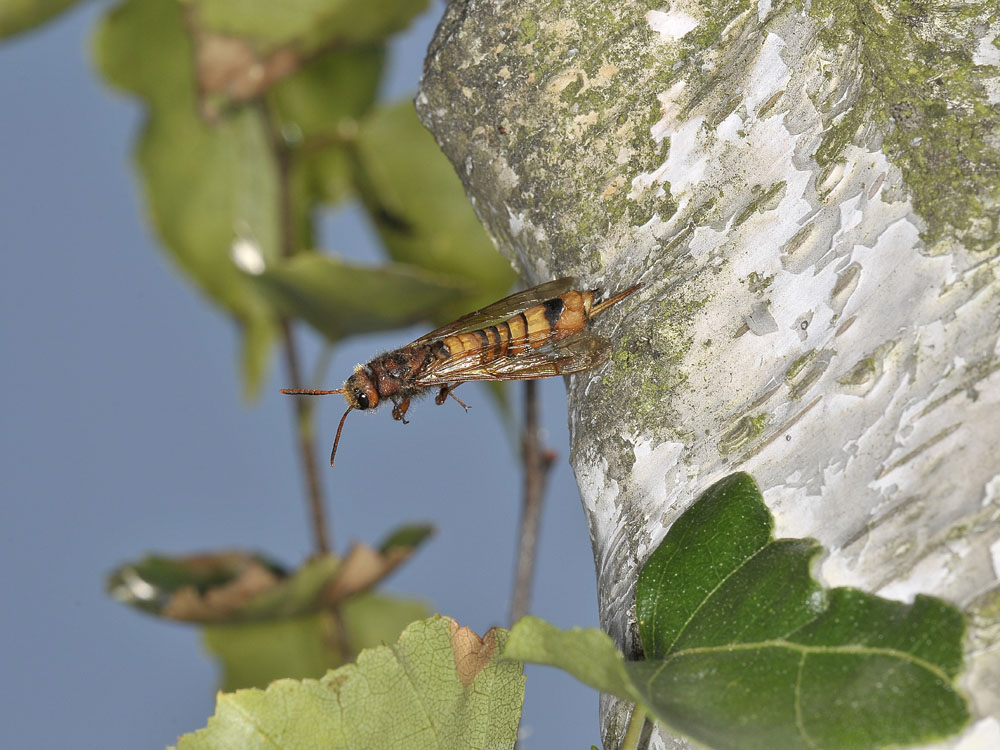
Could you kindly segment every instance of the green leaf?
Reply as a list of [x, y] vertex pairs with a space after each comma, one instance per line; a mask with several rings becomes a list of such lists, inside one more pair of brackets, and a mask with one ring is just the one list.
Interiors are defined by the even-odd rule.
[[258, 592], [237, 609], [232, 612], [230, 620], [265, 620], [297, 616], [302, 613], [314, 611], [321, 606], [321, 597], [325, 589], [340, 572], [341, 561], [331, 556], [317, 556], [308, 560], [298, 569], [272, 586]]
[[266, 263], [279, 258], [279, 220], [278, 173], [264, 124], [257, 110], [236, 108], [212, 123], [201, 117], [195, 82], [194, 49], [185, 31], [182, 5], [174, 0], [128, 0], [105, 17], [94, 40], [99, 69], [110, 82], [142, 98], [149, 111], [135, 154], [152, 221], [171, 257], [213, 300], [238, 318], [245, 334], [244, 357], [247, 390], [254, 393], [263, 378], [275, 324], [268, 304], [232, 260], [233, 247], [238, 241], [251, 244]]
[[329, 610], [283, 619], [225, 625], [210, 625], [203, 628], [205, 648], [219, 661], [222, 672], [221, 689], [227, 691], [250, 687], [264, 687], [278, 678], [319, 678], [328, 670], [340, 666], [363, 649], [395, 641], [404, 627], [415, 620], [428, 617], [428, 606], [422, 602], [372, 594], [363, 594], [341, 602], [340, 617], [346, 628], [345, 642], [350, 652], [345, 656], [341, 651], [337, 620]]
[[809, 565], [820, 550], [812, 540], [774, 540], [773, 521], [754, 482], [744, 474], [736, 474], [712, 486], [674, 524], [641, 571], [637, 585], [637, 614], [646, 660], [624, 663], [624, 681], [614, 658], [592, 630], [578, 634], [552, 632], [533, 622], [523, 635], [516, 625], [506, 652], [508, 656], [560, 666], [608, 692], [640, 702], [657, 720], [705, 745], [718, 749], [873, 748], [925, 743], [959, 732], [969, 719], [968, 706], [954, 684], [962, 663], [963, 617], [950, 603], [919, 595], [912, 604], [901, 604], [845, 587], [825, 591], [809, 576]]
[[462, 282], [452, 277], [427, 272], [416, 267], [394, 264], [374, 267], [351, 264], [336, 258], [315, 253], [302, 253], [286, 262], [268, 267], [261, 273], [250, 278], [284, 314], [304, 319], [333, 342], [349, 336], [405, 326], [428, 318], [464, 290]]
[[427, 7], [427, 0], [381, 0], [376, 3], [355, 2], [351, 0], [298, 0], [293, 3], [275, 3], [270, 0], [195, 0], [191, 3], [200, 26], [213, 32], [248, 39], [259, 50], [265, 52], [281, 46], [292, 46], [306, 54], [326, 45], [367, 42], [384, 39], [394, 32], [406, 28], [412, 19]]
[[106, 585], [109, 595], [115, 599], [150, 614], [168, 616], [171, 601], [178, 592], [185, 591], [188, 596], [199, 597], [210, 591], [225, 587], [244, 577], [277, 580], [288, 574], [277, 562], [256, 554], [234, 551], [220, 553], [172, 557], [153, 554], [133, 563], [124, 564], [109, 574]]
[[421, 600], [409, 599], [378, 593], [364, 593], [346, 600], [342, 603], [341, 608], [352, 658], [363, 650], [395, 642], [406, 626], [415, 621], [429, 617], [431, 612], [427, 603]]
[[[358, 119], [374, 104], [386, 52], [383, 44], [367, 44], [362, 46], [331, 50], [271, 87], [268, 93], [268, 103], [289, 146], [298, 201], [310, 204], [318, 202], [337, 203], [353, 189], [350, 149], [358, 129]], [[309, 235], [299, 232], [304, 244]], [[310, 230], [312, 217], [306, 216]]]
[[497, 660], [507, 635], [504, 630], [492, 629], [482, 640], [450, 619], [439, 616], [410, 625], [395, 644], [361, 652], [356, 664], [343, 666], [319, 680], [279, 680], [264, 690], [246, 690], [219, 695], [216, 712], [206, 728], [180, 738], [178, 750], [239, 747], [248, 750], [279, 747], [288, 750], [303, 748], [403, 750], [480, 747], [514, 747], [523, 694], [523, 678], [520, 665]]
[[561, 630], [537, 617], [529, 615], [519, 620], [512, 629], [509, 640], [503, 652], [503, 658], [523, 662], [537, 663], [557, 667], [571, 674], [578, 680], [605, 693], [634, 702], [640, 699], [626, 670], [623, 656], [608, 635], [597, 628]]
[[289, 573], [278, 564], [259, 554], [234, 551], [175, 557], [153, 555], [136, 562], [123, 565], [109, 575], [107, 587], [112, 597], [150, 614], [190, 622], [239, 622], [287, 617], [317, 611], [321, 605], [320, 599], [326, 586], [336, 579], [340, 562], [334, 557], [317, 557], [307, 562], [295, 572]]
[[385, 45], [372, 43], [354, 47], [338, 48], [325, 52], [303, 68], [272, 86], [268, 93], [268, 103], [280, 121], [282, 130], [292, 142], [320, 137], [332, 140], [350, 141], [358, 128], [357, 119], [366, 113], [374, 103], [385, 60]]
[[203, 627], [203, 640], [206, 650], [218, 661], [221, 671], [220, 689], [227, 691], [251, 687], [265, 687], [272, 681], [282, 678], [316, 678], [345, 662], [336, 642], [336, 626], [330, 613], [325, 611], [277, 620], [224, 625], [207, 625]]
[[637, 614], [641, 638], [646, 658], [665, 657], [677, 648], [709, 646], [732, 642], [740, 633], [742, 640], [764, 640], [785, 634], [814, 618], [824, 604], [822, 592], [809, 573], [810, 559], [820, 551], [814, 541], [772, 543], [773, 520], [751, 478], [745, 474], [733, 474], [707, 490], [693, 507], [683, 514], [645, 564], [637, 582]]
[[0, 8], [0, 40], [31, 29], [49, 20], [75, 4], [79, 0], [5, 0]]
[[427, 524], [409, 524], [395, 528], [379, 545], [378, 550], [381, 555], [395, 554], [401, 551], [409, 552], [420, 546], [435, 533], [435, 526]]
[[121, 566], [109, 575], [107, 587], [112, 597], [150, 614], [187, 622], [228, 624], [292, 618], [322, 610], [368, 590], [407, 560], [434, 532], [433, 526], [413, 524], [401, 527], [390, 534], [378, 551], [363, 543], [354, 543], [344, 559], [327, 556], [312, 557], [293, 573], [261, 554], [232, 551], [173, 557], [154, 555]]
[[386, 107], [375, 108], [362, 122], [357, 141], [357, 181], [364, 203], [393, 259], [468, 280], [473, 292], [440, 311], [438, 320], [442, 322], [491, 303], [504, 296], [515, 278], [508, 262], [498, 254], [478, 220], [450, 163], [418, 120], [412, 101], [405, 101]]

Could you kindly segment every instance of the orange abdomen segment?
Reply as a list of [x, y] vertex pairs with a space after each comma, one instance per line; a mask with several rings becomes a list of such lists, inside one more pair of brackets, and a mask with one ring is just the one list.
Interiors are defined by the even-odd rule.
[[452, 357], [474, 357], [479, 364], [485, 364], [504, 356], [514, 356], [528, 349], [536, 349], [551, 341], [558, 340], [582, 330], [589, 319], [594, 297], [594, 291], [581, 292], [573, 290], [517, 314], [500, 323], [483, 329], [448, 336], [442, 341]]
[[505, 356], [514, 356], [529, 349], [537, 349], [549, 342], [558, 340], [574, 334], [583, 329], [592, 315], [600, 312], [625, 294], [619, 295], [614, 299], [603, 302], [595, 308], [593, 290], [583, 292], [573, 290], [521, 312], [498, 324], [481, 329], [448, 336], [442, 339], [450, 357], [473, 357], [478, 364], [486, 364]]

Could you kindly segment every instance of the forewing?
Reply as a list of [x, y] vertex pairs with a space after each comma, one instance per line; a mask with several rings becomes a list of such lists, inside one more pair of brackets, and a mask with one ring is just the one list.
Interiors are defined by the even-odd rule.
[[483, 308], [467, 314], [419, 338], [412, 343], [424, 343], [450, 335], [484, 328], [507, 319], [534, 306], [560, 295], [574, 288], [575, 280], [570, 277], [564, 277], [516, 293]]
[[591, 369], [604, 362], [610, 353], [610, 341], [588, 330], [584, 330], [533, 350], [523, 351], [511, 356], [503, 356], [482, 365], [471, 352], [451, 360], [443, 361], [440, 365], [416, 378], [415, 384], [426, 387], [468, 381], [533, 379], [570, 374]]

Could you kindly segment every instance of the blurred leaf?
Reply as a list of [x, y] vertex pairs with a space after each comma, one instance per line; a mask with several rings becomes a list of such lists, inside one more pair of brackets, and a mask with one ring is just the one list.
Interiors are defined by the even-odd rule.
[[329, 612], [322, 611], [290, 618], [259, 622], [223, 625], [207, 625], [203, 627], [203, 638], [205, 647], [219, 663], [222, 675], [219, 689], [229, 691], [250, 687], [265, 687], [275, 679], [285, 678], [302, 679], [322, 676], [328, 670], [344, 664], [344, 660], [337, 646], [334, 620]]
[[276, 563], [261, 556], [238, 551], [177, 557], [151, 555], [137, 562], [121, 566], [108, 576], [107, 591], [115, 599], [152, 614], [162, 615], [178, 591], [189, 591], [192, 596], [200, 596], [216, 589], [224, 589], [240, 579], [274, 581], [285, 576], [285, 571]]
[[[325, 204], [332, 206], [346, 199], [353, 189], [349, 153], [342, 144], [335, 142], [327, 142], [322, 145], [317, 145], [322, 141], [316, 140], [313, 145], [304, 144], [294, 150], [292, 170], [296, 200], [306, 201], [310, 204]], [[309, 234], [301, 233], [302, 247], [314, 247], [316, 243]], [[311, 232], [312, 222], [312, 215], [305, 217]]]
[[369, 3], [350, 0], [298, 0], [293, 3], [275, 3], [270, 0], [192, 0], [191, 5], [200, 27], [215, 33], [246, 39], [260, 52], [270, 52], [281, 46], [293, 48], [305, 56], [321, 48], [383, 40], [392, 33], [403, 29], [427, 7], [427, 0], [381, 0]]
[[229, 691], [250, 687], [265, 687], [272, 681], [282, 678], [316, 678], [341, 665], [363, 649], [395, 641], [407, 624], [429, 616], [428, 606], [423, 602], [373, 594], [363, 594], [344, 601], [339, 608], [347, 633], [346, 642], [351, 652], [345, 657], [340, 650], [336, 619], [329, 610], [284, 619], [228, 625], [209, 625], [202, 628], [205, 647], [219, 661], [222, 672], [221, 690]]
[[641, 702], [659, 721], [709, 747], [749, 750], [780, 748], [877, 748], [930, 742], [958, 732], [969, 720], [968, 706], [954, 684], [962, 663], [963, 619], [958, 609], [941, 600], [918, 595], [912, 605], [889, 601], [854, 589], [838, 588], [825, 592], [809, 575], [809, 564], [820, 549], [811, 540], [775, 540], [772, 536], [773, 521], [752, 478], [737, 473], [712, 486], [675, 523], [644, 566], [637, 585], [637, 614], [646, 660], [624, 663], [624, 681], [620, 654], [612, 654], [598, 631], [559, 632], [537, 620], [524, 620], [512, 629], [508, 657], [560, 666], [600, 689]]
[[393, 532], [378, 552], [364, 543], [355, 543], [343, 561], [331, 556], [314, 557], [290, 573], [274, 562], [260, 555], [237, 551], [174, 557], [154, 555], [120, 567], [110, 574], [107, 585], [109, 593], [118, 600], [152, 614], [175, 620], [202, 623], [240, 623], [294, 617], [311, 613], [363, 592], [382, 580], [407, 559], [434, 532], [430, 526], [410, 525]]
[[240, 355], [240, 365], [242, 369], [243, 385], [243, 394], [245, 398], [253, 398], [258, 392], [267, 374], [272, 347], [277, 333], [277, 328], [271, 318], [262, 316], [256, 324], [240, 325], [241, 340]]
[[282, 129], [292, 143], [319, 138], [335, 141], [353, 140], [357, 130], [357, 119], [366, 113], [374, 103], [385, 60], [385, 45], [372, 43], [361, 46], [334, 49], [324, 53], [291, 76], [272, 86], [268, 94], [268, 102], [279, 119]]
[[353, 335], [396, 328], [426, 319], [447, 302], [463, 291], [461, 282], [452, 277], [429, 273], [418, 268], [395, 264], [373, 267], [350, 264], [339, 259], [315, 253], [303, 253], [285, 262], [271, 266], [252, 279], [284, 314], [304, 319], [331, 340], [335, 341]]
[[330, 605], [367, 590], [383, 580], [413, 554], [417, 548], [433, 534], [433, 527], [425, 525], [409, 525], [397, 530], [376, 550], [364, 543], [354, 543], [335, 574], [324, 588], [321, 598], [324, 603]]
[[509, 263], [498, 254], [475, 214], [461, 184], [450, 163], [418, 119], [411, 100], [389, 106], [377, 108], [361, 121], [357, 142], [357, 180], [364, 203], [393, 259], [468, 280], [472, 292], [442, 309], [435, 319], [444, 322], [502, 298], [516, 278]]
[[31, 29], [47, 21], [75, 4], [79, 0], [5, 0], [0, 7], [0, 40]]
[[267, 55], [259, 54], [251, 44], [242, 39], [207, 32], [192, 22], [188, 26], [195, 49], [195, 68], [199, 88], [203, 98], [201, 110], [213, 119], [218, 117], [223, 110], [235, 103], [243, 102], [256, 98], [269, 89], [274, 83], [291, 74], [305, 63], [299, 51], [288, 49], [279, 50]]
[[331, 556], [317, 556], [308, 560], [299, 568], [270, 588], [259, 592], [257, 596], [248, 601], [238, 610], [231, 613], [230, 620], [263, 620], [296, 616], [302, 613], [315, 611], [322, 606], [322, 599], [324, 588], [340, 575], [341, 561]]
[[420, 600], [401, 598], [381, 593], [364, 593], [344, 601], [341, 610], [348, 636], [347, 640], [352, 652], [352, 658], [364, 649], [370, 648], [395, 642], [404, 628], [414, 621], [427, 618], [430, 614], [430, 608], [426, 602]]
[[314, 558], [290, 575], [280, 565], [260, 555], [233, 551], [174, 557], [153, 555], [134, 563], [121, 566], [109, 575], [107, 587], [112, 597], [149, 613], [171, 619], [193, 622], [233, 622], [290, 616], [318, 610], [321, 590], [336, 574], [339, 562], [333, 557]]
[[[340, 111], [342, 116], [357, 116], [363, 113], [374, 99], [380, 74], [384, 45], [381, 41], [347, 45], [338, 44], [306, 53], [297, 45], [279, 48], [269, 52], [260, 52], [250, 40], [214, 33], [197, 24], [192, 15], [188, 27], [195, 46], [196, 71], [199, 87], [211, 111], [216, 114], [235, 103], [247, 101], [284, 86], [291, 77], [301, 81], [291, 88], [298, 91], [298, 97], [293, 92], [291, 103], [306, 114], [315, 109], [319, 115], [326, 110]], [[307, 100], [306, 93], [318, 95], [311, 101]], [[344, 75], [352, 70], [356, 75]], [[324, 74], [333, 74], [328, 80]]]
[[[383, 44], [368, 44], [363, 46], [330, 51], [271, 88], [268, 97], [268, 104], [277, 117], [281, 131], [285, 134], [293, 161], [292, 168], [297, 200], [311, 205], [317, 202], [336, 204], [352, 191], [352, 174], [349, 147], [357, 133], [358, 119], [373, 105], [384, 63], [385, 52]], [[311, 216], [305, 216], [311, 226]]]
[[277, 170], [263, 122], [256, 110], [238, 109], [212, 124], [200, 117], [191, 41], [185, 34], [182, 5], [174, 0], [128, 0], [106, 16], [96, 34], [95, 49], [101, 71], [110, 82], [141, 97], [149, 108], [136, 156], [151, 218], [172, 258], [212, 299], [235, 315], [243, 325], [245, 377], [248, 391], [255, 391], [264, 375], [270, 341], [276, 331], [269, 305], [231, 259], [235, 242], [251, 245], [265, 262], [275, 261], [279, 254], [279, 210]]
[[359, 655], [356, 665], [343, 666], [319, 680], [280, 680], [264, 690], [247, 690], [219, 696], [216, 712], [206, 728], [180, 738], [178, 750], [231, 747], [249, 750], [279, 747], [288, 750], [303, 748], [402, 750], [514, 746], [523, 695], [523, 680], [520, 665], [497, 661], [506, 639], [506, 631], [493, 629], [482, 639], [448, 618], [439, 616], [410, 625], [393, 646], [370, 649]]
[[399, 527], [389, 534], [379, 545], [379, 552], [384, 555], [396, 554], [398, 550], [412, 551], [421, 545], [435, 533], [434, 526], [427, 524], [410, 524]]

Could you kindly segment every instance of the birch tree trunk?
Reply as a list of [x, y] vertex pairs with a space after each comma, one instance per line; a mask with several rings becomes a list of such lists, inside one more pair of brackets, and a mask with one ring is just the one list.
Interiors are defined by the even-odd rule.
[[[1000, 747], [1000, 145], [1000, 5], [994, 0], [814, 0], [810, 2], [695, 0], [668, 3], [511, 0], [456, 0], [449, 5], [428, 56], [417, 108], [464, 180], [480, 218], [517, 269], [532, 283], [570, 274], [609, 292], [643, 280], [643, 292], [609, 311], [598, 328], [616, 342], [609, 365], [568, 381], [573, 463], [594, 545], [601, 623], [628, 655], [638, 655], [633, 590], [638, 569], [677, 515], [706, 487], [737, 468], [755, 476], [776, 519], [778, 536], [815, 537], [830, 551], [815, 571], [828, 585], [851, 585], [904, 601], [921, 591], [956, 602], [970, 616], [965, 687], [976, 718], [960, 742]], [[600, 708], [605, 747], [617, 747], [627, 707], [605, 697]], [[657, 730], [651, 747], [689, 746]]]

